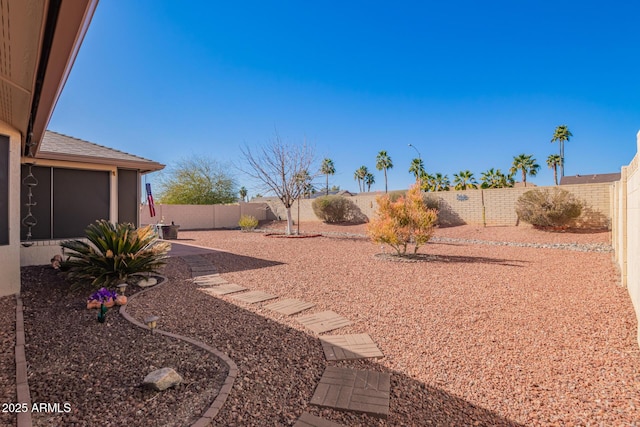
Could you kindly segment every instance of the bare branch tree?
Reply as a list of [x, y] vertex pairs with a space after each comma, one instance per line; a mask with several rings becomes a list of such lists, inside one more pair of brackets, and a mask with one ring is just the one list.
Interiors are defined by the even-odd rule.
[[[287, 234], [291, 234], [292, 226], [291, 205], [304, 193], [306, 185], [318, 176], [319, 172], [310, 172], [318, 170], [313, 165], [315, 161], [314, 149], [305, 143], [299, 144], [292, 144], [284, 142], [276, 131], [274, 138], [266, 144], [252, 151], [248, 146], [240, 149], [248, 166], [246, 169], [239, 168], [245, 173], [255, 180], [261, 183], [264, 191], [274, 193], [283, 204], [287, 213]], [[301, 175], [309, 178], [304, 181], [300, 179]]]

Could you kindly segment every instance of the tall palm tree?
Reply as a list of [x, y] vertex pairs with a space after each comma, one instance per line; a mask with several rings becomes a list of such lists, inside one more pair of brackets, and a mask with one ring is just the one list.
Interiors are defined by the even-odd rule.
[[561, 125], [556, 127], [553, 137], [551, 140], [552, 143], [558, 141], [560, 148], [560, 172], [561, 170], [560, 176], [563, 177], [564, 175], [564, 142], [568, 141], [573, 136], [566, 125]]
[[482, 173], [481, 176], [482, 188], [501, 188], [510, 186], [509, 176], [503, 174], [500, 169], [495, 170], [492, 168]]
[[365, 175], [364, 180], [364, 184], [368, 185], [367, 186], [367, 192], [370, 192], [371, 188], [371, 187], [375, 182], [375, 176], [371, 173], [369, 172]]
[[356, 170], [354, 174], [354, 179], [358, 180], [359, 190], [360, 192], [364, 192], [365, 187], [364, 180], [368, 172], [368, 168], [365, 166], [361, 166]]
[[376, 158], [376, 169], [384, 171], [385, 189], [385, 193], [389, 192], [388, 191], [387, 184], [387, 170], [393, 168], [392, 161], [385, 150], [379, 152]]
[[421, 158], [413, 158], [409, 170], [410, 173], [414, 174], [416, 178], [416, 182], [419, 182], [420, 178], [425, 172], [424, 168], [424, 164]]
[[332, 160], [328, 158], [323, 159], [323, 160], [321, 164], [320, 173], [324, 175], [326, 175], [326, 195], [328, 195], [329, 191], [329, 187], [328, 185], [329, 175], [334, 175], [336, 171], [335, 168], [334, 164]]
[[450, 181], [447, 175], [444, 175], [440, 173], [436, 173], [433, 178], [433, 191], [449, 191], [450, 189]]
[[247, 189], [243, 186], [239, 189], [239, 195], [241, 199], [244, 202], [246, 200], [248, 193]]
[[455, 185], [454, 189], [456, 190], [477, 189], [478, 187], [477, 182], [474, 177], [472, 172], [468, 170], [461, 171], [457, 174], [454, 174], [454, 181]]
[[562, 164], [561, 158], [560, 155], [556, 154], [552, 154], [547, 158], [546, 162], [549, 168], [553, 169], [554, 173], [554, 182], [556, 186], [558, 185], [557, 172], [557, 170], [558, 166]]
[[513, 163], [509, 173], [513, 174], [517, 173], [518, 170], [520, 170], [522, 174], [522, 180], [526, 188], [526, 179], [527, 175], [536, 176], [540, 166], [536, 163], [536, 159], [535, 159], [530, 155], [521, 154], [514, 157]]

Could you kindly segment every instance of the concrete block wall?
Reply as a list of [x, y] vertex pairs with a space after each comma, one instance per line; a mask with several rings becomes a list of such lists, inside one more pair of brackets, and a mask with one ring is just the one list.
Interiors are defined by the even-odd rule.
[[154, 224], [161, 222], [168, 224], [172, 222], [180, 226], [180, 230], [204, 229], [227, 228], [233, 228], [237, 227], [240, 216], [245, 214], [254, 216], [259, 220], [266, 220], [269, 214], [269, 206], [265, 203], [246, 203], [242, 202], [238, 204], [228, 205], [167, 205], [161, 204], [155, 205], [156, 216], [152, 218], [146, 205], [141, 205], [140, 220], [141, 225]]
[[[516, 200], [525, 192], [532, 189], [552, 189], [557, 187], [526, 187], [495, 189], [455, 191], [428, 193], [428, 197], [437, 198], [440, 202], [440, 223], [445, 226], [452, 226], [465, 224], [495, 226], [514, 226], [519, 224], [515, 209]], [[571, 192], [586, 203], [586, 208], [576, 225], [595, 228], [610, 228], [612, 211], [611, 206], [613, 185], [609, 183], [599, 184], [567, 185], [560, 188]], [[374, 217], [376, 205], [376, 197], [384, 193], [377, 192], [373, 193], [362, 193], [355, 196], [348, 197], [361, 212], [369, 218]], [[313, 211], [312, 206], [313, 199], [301, 199], [300, 204], [300, 221], [318, 221]], [[275, 218], [286, 219], [286, 212], [281, 202], [274, 198], [263, 199], [270, 206]], [[292, 205], [292, 216], [295, 222], [298, 217], [298, 202]]]

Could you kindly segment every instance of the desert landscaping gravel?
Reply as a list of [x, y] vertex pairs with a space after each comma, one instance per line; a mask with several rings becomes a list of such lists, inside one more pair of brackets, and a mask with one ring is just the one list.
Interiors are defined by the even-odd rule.
[[[0, 404], [7, 403], [16, 403], [15, 343], [15, 319], [16, 305], [14, 296], [7, 296], [0, 298]], [[15, 424], [15, 415], [8, 411], [0, 411], [0, 425], [6, 426]]]
[[[313, 309], [288, 317], [261, 307], [278, 300], [249, 305], [226, 296], [213, 296], [196, 289], [185, 262], [174, 258], [164, 271], [170, 282], [129, 303], [128, 311], [139, 320], [152, 313], [161, 316], [157, 327], [197, 339], [231, 356], [240, 371], [228, 399], [213, 423], [217, 426], [292, 425], [304, 410], [348, 426], [395, 425], [637, 425], [640, 418], [640, 354], [636, 337], [636, 321], [627, 291], [621, 287], [610, 253], [595, 251], [582, 252], [543, 245], [608, 245], [609, 233], [547, 233], [523, 227], [476, 228], [468, 226], [437, 230], [436, 237], [456, 240], [436, 240], [419, 251], [425, 255], [411, 263], [391, 262], [380, 256], [382, 248], [361, 237], [365, 228], [303, 223], [303, 231], [329, 233], [333, 236], [302, 239], [272, 239], [261, 233], [243, 233], [239, 231], [180, 231], [178, 243], [189, 243], [214, 248], [204, 256], [214, 263], [225, 280], [279, 296], [316, 303]], [[32, 399], [51, 399], [87, 394], [87, 387], [101, 394], [85, 397], [87, 407], [78, 407], [82, 420], [102, 408], [121, 408], [108, 426], [134, 422], [159, 412], [149, 425], [189, 425], [168, 415], [179, 402], [212, 401], [215, 396], [187, 385], [173, 391], [174, 400], [142, 394], [136, 387], [140, 375], [117, 379], [118, 363], [137, 359], [136, 373], [164, 363], [149, 360], [181, 353], [172, 343], [130, 344], [150, 335], [132, 331], [130, 336], [116, 331], [128, 330], [115, 313], [109, 313], [113, 340], [95, 340], [100, 327], [75, 300], [67, 300], [54, 311], [41, 308], [62, 298], [54, 285], [54, 293], [25, 291], [25, 313]], [[309, 401], [326, 365], [391, 372], [390, 414], [387, 420], [309, 406]], [[331, 309], [355, 323], [328, 334], [368, 333], [384, 354], [382, 359], [326, 362], [318, 337], [298, 323], [295, 317]], [[76, 356], [104, 373], [111, 360], [115, 361], [107, 379], [83, 380], [84, 373], [55, 368], [50, 362]], [[56, 276], [51, 270], [39, 268], [35, 282], [55, 284]], [[219, 366], [207, 372], [203, 363], [197, 376], [209, 378], [222, 374]], [[27, 300], [45, 302], [27, 316]], [[131, 396], [135, 404], [114, 400], [113, 396]], [[537, 244], [533, 246], [512, 246], [506, 242]], [[114, 393], [110, 388], [123, 383], [129, 384]], [[187, 353], [204, 357], [191, 347]], [[129, 341], [121, 350], [117, 341]], [[59, 313], [74, 313], [70, 320]]]

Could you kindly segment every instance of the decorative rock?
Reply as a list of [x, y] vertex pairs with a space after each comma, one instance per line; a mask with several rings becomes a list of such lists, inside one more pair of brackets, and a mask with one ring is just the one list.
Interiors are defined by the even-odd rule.
[[140, 280], [138, 283], [138, 286], [143, 287], [149, 287], [157, 284], [157, 279], [153, 277], [151, 277], [149, 278]]
[[148, 388], [159, 391], [162, 391], [179, 384], [184, 380], [174, 369], [170, 368], [163, 368], [158, 370], [157, 370], [150, 373], [144, 378], [143, 385]]

